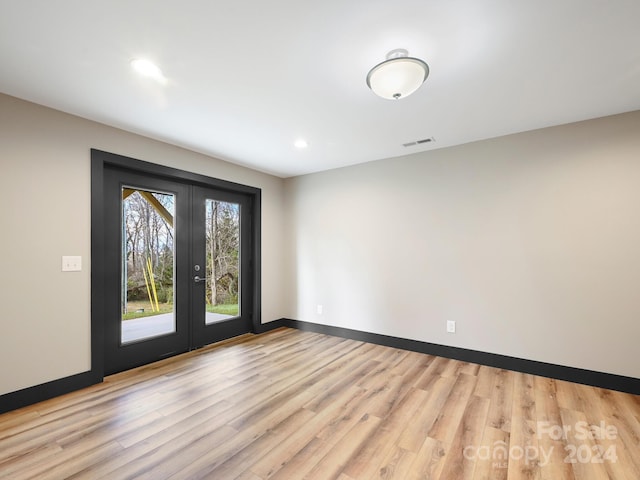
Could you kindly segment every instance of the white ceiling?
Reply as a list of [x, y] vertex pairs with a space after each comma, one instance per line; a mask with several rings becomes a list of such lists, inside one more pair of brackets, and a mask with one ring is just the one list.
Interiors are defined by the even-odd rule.
[[[1, 92], [273, 174], [286, 177], [544, 127], [640, 109], [640, 0], [431, 0], [320, 0], [225, 0], [0, 0], [0, 88]], [[379, 99], [366, 87], [365, 78], [369, 69], [398, 47], [428, 62], [432, 73], [421, 89], [406, 99], [395, 101]], [[129, 62], [136, 57], [153, 59], [169, 79], [165, 87], [135, 75]], [[406, 148], [401, 144], [434, 136], [435, 143]], [[307, 150], [296, 149], [292, 143], [301, 136], [309, 142]]]

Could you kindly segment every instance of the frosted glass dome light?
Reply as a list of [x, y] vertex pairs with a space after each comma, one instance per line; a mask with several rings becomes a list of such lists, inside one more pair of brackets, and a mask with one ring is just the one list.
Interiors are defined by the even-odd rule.
[[392, 51], [387, 55], [387, 59], [374, 67], [369, 71], [366, 81], [370, 89], [377, 95], [386, 99], [397, 100], [405, 97], [413, 93], [422, 85], [429, 75], [429, 68], [427, 64], [420, 59], [408, 56], [408, 51], [403, 49], [397, 49]]

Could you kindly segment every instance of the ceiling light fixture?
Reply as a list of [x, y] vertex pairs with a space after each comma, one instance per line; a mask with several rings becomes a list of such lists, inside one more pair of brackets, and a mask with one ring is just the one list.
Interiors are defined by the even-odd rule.
[[414, 92], [422, 85], [429, 75], [429, 67], [423, 60], [408, 56], [408, 51], [404, 49], [395, 49], [388, 53], [385, 61], [381, 62], [370, 70], [366, 78], [367, 84], [374, 93], [382, 98], [394, 100], [404, 98]]
[[137, 73], [141, 75], [153, 79], [159, 83], [164, 84], [168, 81], [158, 66], [149, 60], [145, 59], [135, 59], [131, 61], [131, 65]]
[[306, 140], [302, 139], [299, 139], [294, 142], [294, 146], [299, 149], [304, 149], [308, 147], [308, 143]]

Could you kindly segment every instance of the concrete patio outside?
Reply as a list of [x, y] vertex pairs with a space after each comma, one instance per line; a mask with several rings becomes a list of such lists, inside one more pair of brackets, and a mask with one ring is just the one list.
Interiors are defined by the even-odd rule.
[[[174, 323], [174, 313], [165, 313], [136, 319], [128, 320], [122, 322], [122, 343], [125, 343], [157, 336], [168, 334], [173, 332], [175, 328]], [[226, 320], [234, 317], [233, 316], [206, 312], [206, 324], [211, 324]]]

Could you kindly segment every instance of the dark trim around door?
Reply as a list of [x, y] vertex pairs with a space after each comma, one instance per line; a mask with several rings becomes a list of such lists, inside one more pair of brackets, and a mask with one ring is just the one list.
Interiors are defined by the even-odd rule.
[[104, 171], [107, 166], [139, 174], [148, 175], [176, 182], [209, 188], [241, 195], [248, 199], [250, 209], [253, 219], [250, 233], [253, 257], [250, 266], [252, 283], [250, 287], [252, 299], [250, 313], [252, 331], [256, 333], [261, 330], [261, 277], [260, 273], [261, 259], [261, 216], [261, 189], [177, 169], [98, 150], [92, 148], [91, 153], [92, 183], [92, 234], [92, 267], [91, 276], [92, 286], [91, 290], [92, 370], [101, 381], [105, 374], [104, 356], [105, 334], [104, 327], [105, 319], [104, 280], [107, 267], [105, 263], [105, 233], [104, 202], [105, 196], [104, 187]]

